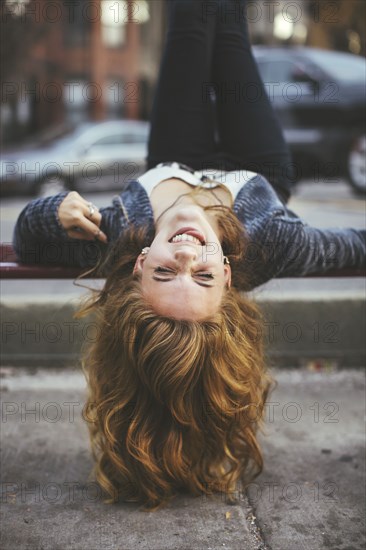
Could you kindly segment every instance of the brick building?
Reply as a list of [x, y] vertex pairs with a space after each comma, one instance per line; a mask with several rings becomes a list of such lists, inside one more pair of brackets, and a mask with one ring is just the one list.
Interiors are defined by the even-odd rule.
[[[111, 118], [149, 118], [166, 27], [167, 0], [2, 0], [1, 9], [2, 42], [1, 47], [2, 91], [1, 97], [2, 141], [5, 145], [39, 133], [86, 120], [101, 120]], [[297, 0], [293, 2], [282, 0], [247, 0], [247, 15], [253, 43], [278, 44], [301, 44], [365, 55], [365, 0]]]
[[[140, 117], [140, 23], [135, 14], [136, 1], [102, 0], [85, 1], [75, 0], [23, 0], [23, 5], [10, 2], [2, 5], [2, 18], [3, 42], [6, 52], [2, 61], [2, 92], [1, 105], [3, 125], [3, 142], [7, 143], [55, 127], [78, 123], [85, 120], [101, 120], [111, 118], [127, 118], [134, 119]], [[140, 10], [141, 21], [148, 16], [145, 9], [145, 15]], [[139, 2], [141, 9], [147, 5], [143, 2]], [[21, 47], [19, 39], [21, 35], [24, 39]]]

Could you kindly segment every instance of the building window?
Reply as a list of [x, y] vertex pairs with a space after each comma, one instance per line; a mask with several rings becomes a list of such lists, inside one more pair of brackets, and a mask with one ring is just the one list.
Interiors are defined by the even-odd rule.
[[69, 8], [64, 10], [65, 16], [65, 30], [64, 39], [66, 47], [84, 47], [89, 44], [91, 25], [91, 19], [85, 12], [85, 4], [79, 0], [68, 0], [67, 7]]
[[65, 109], [65, 114], [66, 122], [71, 124], [73, 126], [85, 121], [89, 120], [88, 82], [85, 77], [73, 75], [64, 82], [64, 87], [63, 94]]
[[139, 24], [147, 22], [150, 16], [149, 11], [149, 6], [147, 0], [135, 0], [129, 3], [127, 0], [102, 0], [101, 6], [102, 39], [105, 47], [116, 48], [126, 45], [126, 30], [128, 22]]
[[102, 25], [102, 40], [105, 46], [112, 48], [117, 48], [123, 46], [126, 41], [126, 25], [129, 19], [128, 8], [128, 2], [125, 0], [104, 0], [101, 5], [102, 13], [101, 21]]
[[112, 77], [107, 80], [105, 98], [106, 96], [106, 110], [108, 119], [116, 119], [125, 118], [126, 114], [126, 110], [125, 89], [123, 81], [118, 77], [114, 78]]

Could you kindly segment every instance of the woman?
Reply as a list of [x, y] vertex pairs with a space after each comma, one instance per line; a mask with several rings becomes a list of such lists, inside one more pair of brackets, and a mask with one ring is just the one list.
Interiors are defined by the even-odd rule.
[[144, 503], [150, 509], [158, 506], [183, 489], [195, 494], [218, 492], [232, 493], [238, 480], [248, 481], [262, 469], [262, 457], [256, 438], [271, 380], [265, 366], [262, 343], [260, 312], [238, 291], [251, 289], [273, 277], [300, 275], [341, 267], [361, 267], [365, 258], [365, 232], [348, 229], [320, 230], [307, 226], [285, 205], [290, 195], [291, 164], [283, 136], [266, 95], [249, 47], [244, 0], [169, 0], [169, 26], [152, 115], [147, 172], [113, 200], [112, 206], [99, 210], [75, 192], [32, 201], [19, 216], [14, 235], [14, 246], [21, 260], [26, 261], [29, 250], [42, 262], [54, 262], [91, 268], [97, 264], [107, 281], [83, 309], [81, 314], [92, 312], [99, 319], [100, 337], [87, 352], [83, 365], [90, 385], [87, 411], [98, 481], [114, 501], [120, 497]]

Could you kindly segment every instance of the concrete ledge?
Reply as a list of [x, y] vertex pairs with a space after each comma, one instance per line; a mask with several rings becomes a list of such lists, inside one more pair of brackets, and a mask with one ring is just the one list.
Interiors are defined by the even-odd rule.
[[[274, 366], [302, 366], [310, 361], [325, 362], [334, 366], [364, 366], [366, 357], [364, 335], [366, 331], [365, 294], [365, 280], [357, 278], [345, 279], [281, 279], [272, 281], [250, 293], [251, 297], [261, 305], [265, 319], [263, 330], [269, 360]], [[60, 366], [73, 365], [78, 361], [81, 345], [92, 341], [99, 336], [93, 320], [77, 320], [72, 318], [80, 298], [86, 291], [65, 282], [36, 281], [22, 287], [13, 281], [2, 287], [1, 305], [2, 309], [1, 327], [2, 333], [2, 343], [1, 364], [22, 366], [51, 364]], [[102, 282], [89, 281], [93, 286]]]

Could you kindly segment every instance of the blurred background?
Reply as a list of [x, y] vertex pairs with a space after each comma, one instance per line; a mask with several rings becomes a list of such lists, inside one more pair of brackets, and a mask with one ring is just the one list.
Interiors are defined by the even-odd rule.
[[[67, 0], [6, 0], [2, 2], [1, 35], [1, 59], [3, 90], [1, 101], [2, 141], [4, 145], [18, 142], [39, 132], [63, 124], [119, 118], [148, 120], [163, 42], [166, 25], [166, 0]], [[305, 45], [323, 49], [347, 52], [361, 56], [365, 56], [365, 2], [361, 0], [316, 1], [312, 0], [291, 1], [249, 1], [247, 14], [253, 44], [282, 45]]]
[[[67, 189], [76, 189], [83, 193], [116, 190], [144, 171], [150, 112], [167, 23], [167, 0], [3, 0], [1, 4], [1, 135], [0, 188], [2, 196], [41, 196]], [[262, 0], [247, 1], [246, 12], [255, 54], [268, 93], [280, 118], [296, 164], [296, 189], [300, 190], [303, 182], [313, 183], [318, 197], [322, 188], [329, 199], [329, 187], [355, 199], [366, 194], [365, 153], [365, 0]], [[209, 9], [220, 10], [221, 2], [212, 1]], [[15, 202], [3, 202], [3, 208]]]

